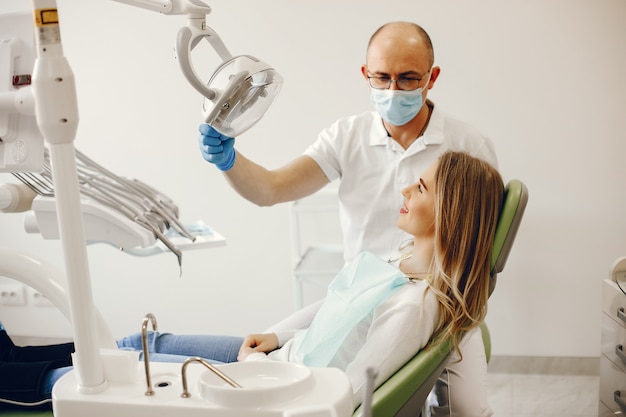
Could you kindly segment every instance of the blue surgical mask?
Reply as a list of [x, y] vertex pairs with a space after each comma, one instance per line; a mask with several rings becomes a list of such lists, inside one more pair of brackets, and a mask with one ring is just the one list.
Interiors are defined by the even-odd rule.
[[422, 96], [422, 88], [418, 88], [414, 90], [402, 90], [376, 89], [371, 86], [371, 102], [375, 109], [384, 120], [393, 125], [397, 126], [401, 126], [407, 123], [415, 117], [423, 106], [424, 102]]

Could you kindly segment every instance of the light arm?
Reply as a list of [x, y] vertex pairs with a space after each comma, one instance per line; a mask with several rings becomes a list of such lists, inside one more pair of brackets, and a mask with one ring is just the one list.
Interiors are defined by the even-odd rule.
[[165, 14], [169, 14], [172, 10], [172, 2], [168, 0], [114, 0], [116, 1], [130, 5]]
[[188, 21], [188, 26], [183, 27], [179, 30], [176, 45], [177, 56], [181, 70], [186, 79], [197, 91], [210, 100], [214, 100], [216, 96], [215, 90], [208, 88], [200, 79], [193, 67], [190, 56], [193, 49], [202, 39], [207, 39], [223, 61], [233, 58], [223, 43], [216, 32], [205, 24], [204, 18], [190, 18]]
[[211, 8], [200, 0], [113, 0], [118, 2], [149, 10], [168, 15], [187, 15], [191, 14], [204, 16], [211, 13]]

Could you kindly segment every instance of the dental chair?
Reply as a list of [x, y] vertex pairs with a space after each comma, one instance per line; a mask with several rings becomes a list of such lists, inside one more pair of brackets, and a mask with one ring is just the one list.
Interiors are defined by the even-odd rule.
[[[420, 351], [393, 375], [373, 392], [371, 405], [362, 404], [354, 412], [353, 417], [386, 417], [390, 416], [401, 417], [417, 417], [423, 409], [428, 395], [445, 367], [453, 349], [451, 340], [447, 339], [435, 344], [430, 345]], [[519, 180], [511, 180], [505, 187], [504, 201], [499, 218], [495, 235], [492, 259], [490, 294], [495, 287], [497, 276], [504, 268], [521, 222], [528, 198], [528, 191], [525, 185]], [[0, 410], [0, 414], [4, 417], [53, 417], [52, 411], [28, 410]], [[489, 332], [485, 323], [480, 324], [485, 350], [485, 355], [488, 362], [491, 354], [491, 342]], [[280, 323], [274, 326], [280, 328]]]
[[[393, 375], [373, 392], [370, 409], [364, 410], [368, 406], [363, 404], [355, 410], [353, 417], [410, 417], [417, 417], [423, 410], [427, 397], [444, 369], [453, 350], [453, 346], [450, 338], [435, 344], [431, 344], [420, 351]], [[508, 182], [505, 188], [504, 200], [497, 226], [494, 241], [490, 286], [490, 295], [495, 287], [497, 276], [504, 268], [524, 213], [528, 198], [528, 191], [526, 187], [521, 181], [515, 179]], [[487, 362], [491, 354], [491, 342], [489, 332], [485, 322], [480, 325]]]

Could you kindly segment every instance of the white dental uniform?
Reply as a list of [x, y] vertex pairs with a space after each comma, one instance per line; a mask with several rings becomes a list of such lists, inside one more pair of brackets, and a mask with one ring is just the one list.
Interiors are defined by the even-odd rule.
[[428, 126], [423, 135], [406, 150], [388, 135], [381, 118], [375, 111], [340, 119], [320, 134], [316, 142], [304, 152], [320, 166], [329, 181], [340, 180], [338, 192], [345, 261], [349, 262], [358, 254], [365, 251], [371, 252], [386, 260], [395, 255], [401, 243], [411, 237], [397, 228], [396, 221], [403, 202], [402, 189], [416, 182], [422, 173], [447, 150], [463, 151], [488, 162], [497, 168], [497, 159], [492, 141], [473, 127], [444, 113], [434, 106]]

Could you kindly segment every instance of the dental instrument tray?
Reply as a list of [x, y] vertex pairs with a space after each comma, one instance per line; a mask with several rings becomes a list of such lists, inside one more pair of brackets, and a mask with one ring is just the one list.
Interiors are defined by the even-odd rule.
[[[224, 237], [201, 223], [186, 225], [179, 222], [179, 209], [170, 198], [139, 180], [119, 177], [76, 150], [76, 158], [82, 210], [84, 220], [85, 236], [88, 243], [105, 242], [133, 255], [144, 256], [171, 251], [177, 256], [181, 265], [182, 250], [206, 248], [225, 245]], [[35, 193], [30, 210], [26, 215], [25, 222], [26, 232], [39, 233], [46, 239], [60, 239], [49, 153], [45, 150], [43, 171], [39, 173], [12, 173]]]

